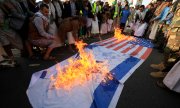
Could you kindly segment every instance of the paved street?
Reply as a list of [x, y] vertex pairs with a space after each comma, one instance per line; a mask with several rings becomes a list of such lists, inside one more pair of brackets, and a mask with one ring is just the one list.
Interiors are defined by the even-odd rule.
[[[155, 83], [159, 79], [155, 79], [151, 77], [150, 77], [149, 73], [153, 71], [157, 71], [149, 67], [150, 64], [155, 63], [160, 63], [163, 57], [162, 53], [160, 53], [156, 50], [153, 50], [153, 51], [149, 57], [134, 73], [125, 83], [125, 84], [124, 88], [117, 105], [117, 108], [180, 108], [180, 94], [167, 90], [157, 87]], [[0, 71], [1, 75], [0, 74], [1, 84], [0, 82], [1, 88], [1, 99], [2, 99], [0, 107], [3, 108], [31, 108], [31, 106], [26, 95], [26, 90], [29, 84], [31, 77], [33, 73], [38, 71], [49, 67], [57, 63], [54, 61], [31, 60], [30, 60], [26, 58], [18, 58], [17, 60], [20, 65], [19, 67], [6, 69]], [[74, 54], [66, 50], [68, 48], [59, 48], [54, 51], [55, 56], [58, 57], [58, 62], [66, 59]], [[94, 42], [99, 40], [99, 38], [94, 38], [87, 41], [85, 42], [89, 43]], [[29, 64], [40, 64], [40, 66], [38, 66], [30, 67]], [[103, 38], [107, 38], [111, 36], [103, 36]]]

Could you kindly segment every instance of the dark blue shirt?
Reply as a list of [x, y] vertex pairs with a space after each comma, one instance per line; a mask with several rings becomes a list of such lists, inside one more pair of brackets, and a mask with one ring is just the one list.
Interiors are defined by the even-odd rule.
[[123, 9], [122, 12], [122, 16], [120, 22], [121, 23], [126, 23], [127, 20], [130, 14], [130, 11], [128, 10]]

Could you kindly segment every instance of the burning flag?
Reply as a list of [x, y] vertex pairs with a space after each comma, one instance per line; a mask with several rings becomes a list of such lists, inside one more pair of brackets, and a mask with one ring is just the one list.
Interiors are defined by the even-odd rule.
[[118, 39], [119, 41], [124, 40], [135, 41], [136, 39], [135, 38], [131, 36], [127, 36], [123, 34], [122, 35], [122, 30], [118, 28], [115, 28], [115, 30], [114, 37]]
[[112, 80], [113, 78], [111, 74], [107, 74], [109, 73], [108, 65], [108, 63], [107, 61], [99, 62], [96, 61], [92, 52], [93, 51], [87, 51], [83, 48], [88, 44], [81, 42], [83, 41], [80, 41], [75, 43], [77, 47], [79, 54], [79, 58], [75, 60], [71, 58], [68, 61], [68, 65], [64, 66], [65, 67], [60, 67], [60, 65], [58, 65], [57, 64], [56, 69], [58, 73], [54, 76], [52, 76], [51, 81], [53, 82], [53, 86], [57, 89], [61, 89], [60, 88], [67, 90], [70, 90], [72, 87], [85, 84], [88, 81], [86, 80], [95, 79], [99, 79], [103, 81], [104, 82], [106, 82], [106, 80]]
[[[146, 59], [152, 51], [152, 44], [147, 40], [140, 38], [133, 37], [137, 41], [130, 41], [126, 38], [130, 37], [117, 32], [121, 29], [115, 29], [117, 30], [115, 35], [119, 34], [119, 40], [118, 37], [113, 37], [99, 42], [93, 43], [84, 48], [86, 44], [81, 42], [76, 43], [79, 50], [79, 53], [73, 56], [69, 59], [64, 60], [57, 64], [44, 70], [42, 70], [33, 74], [27, 92], [28, 97], [33, 108], [38, 108], [42, 107], [47, 108], [55, 108], [53, 107], [62, 108], [97, 108], [95, 107], [102, 108], [115, 108], [123, 88], [125, 82], [132, 74]], [[109, 75], [107, 74], [112, 73]], [[108, 80], [113, 79], [114, 80]]]

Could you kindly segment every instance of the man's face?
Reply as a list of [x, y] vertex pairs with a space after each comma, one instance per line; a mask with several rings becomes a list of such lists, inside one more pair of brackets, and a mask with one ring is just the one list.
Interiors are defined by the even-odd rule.
[[154, 3], [154, 8], [158, 7], [157, 6], [157, 3]]
[[49, 13], [49, 9], [45, 7], [41, 9], [42, 14], [47, 17], [48, 17]]
[[151, 9], [153, 8], [153, 5], [148, 5], [148, 8]]
[[171, 6], [172, 4], [172, 2], [168, 2], [168, 6]]
[[128, 6], [125, 6], [125, 10], [128, 10]]
[[139, 8], [140, 12], [143, 12], [144, 9], [141, 7]]
[[132, 7], [129, 9], [133, 11], [135, 9]]
[[97, 6], [100, 5], [100, 1], [97, 1], [96, 4]]
[[140, 8], [137, 6], [135, 6], [135, 9], [138, 10]]
[[118, 2], [118, 6], [121, 6], [121, 2]]

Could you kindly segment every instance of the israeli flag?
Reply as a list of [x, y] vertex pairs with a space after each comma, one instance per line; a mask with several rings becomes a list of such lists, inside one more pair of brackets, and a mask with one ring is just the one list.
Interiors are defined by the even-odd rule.
[[[51, 84], [50, 76], [57, 74], [56, 67], [58, 64], [62, 67], [69, 63], [65, 60], [49, 68], [33, 74], [31, 80], [27, 93], [28, 97], [33, 108], [115, 108], [121, 93], [124, 86], [124, 83], [141, 64], [143, 63], [150, 53], [152, 49], [152, 47], [142, 46], [142, 42], [130, 42], [126, 40], [122, 41], [123, 40], [119, 41], [114, 38], [109, 38], [109, 39], [96, 43], [89, 45], [86, 49], [86, 51], [90, 50], [92, 51], [97, 62], [100, 61], [108, 61], [109, 67], [109, 72], [114, 75], [114, 79], [108, 81], [104, 83], [100, 80], [88, 80], [86, 84], [82, 86], [78, 86], [74, 87], [69, 91], [61, 89], [58, 90], [49, 88]], [[78, 56], [78, 54], [71, 57], [75, 60]]]

